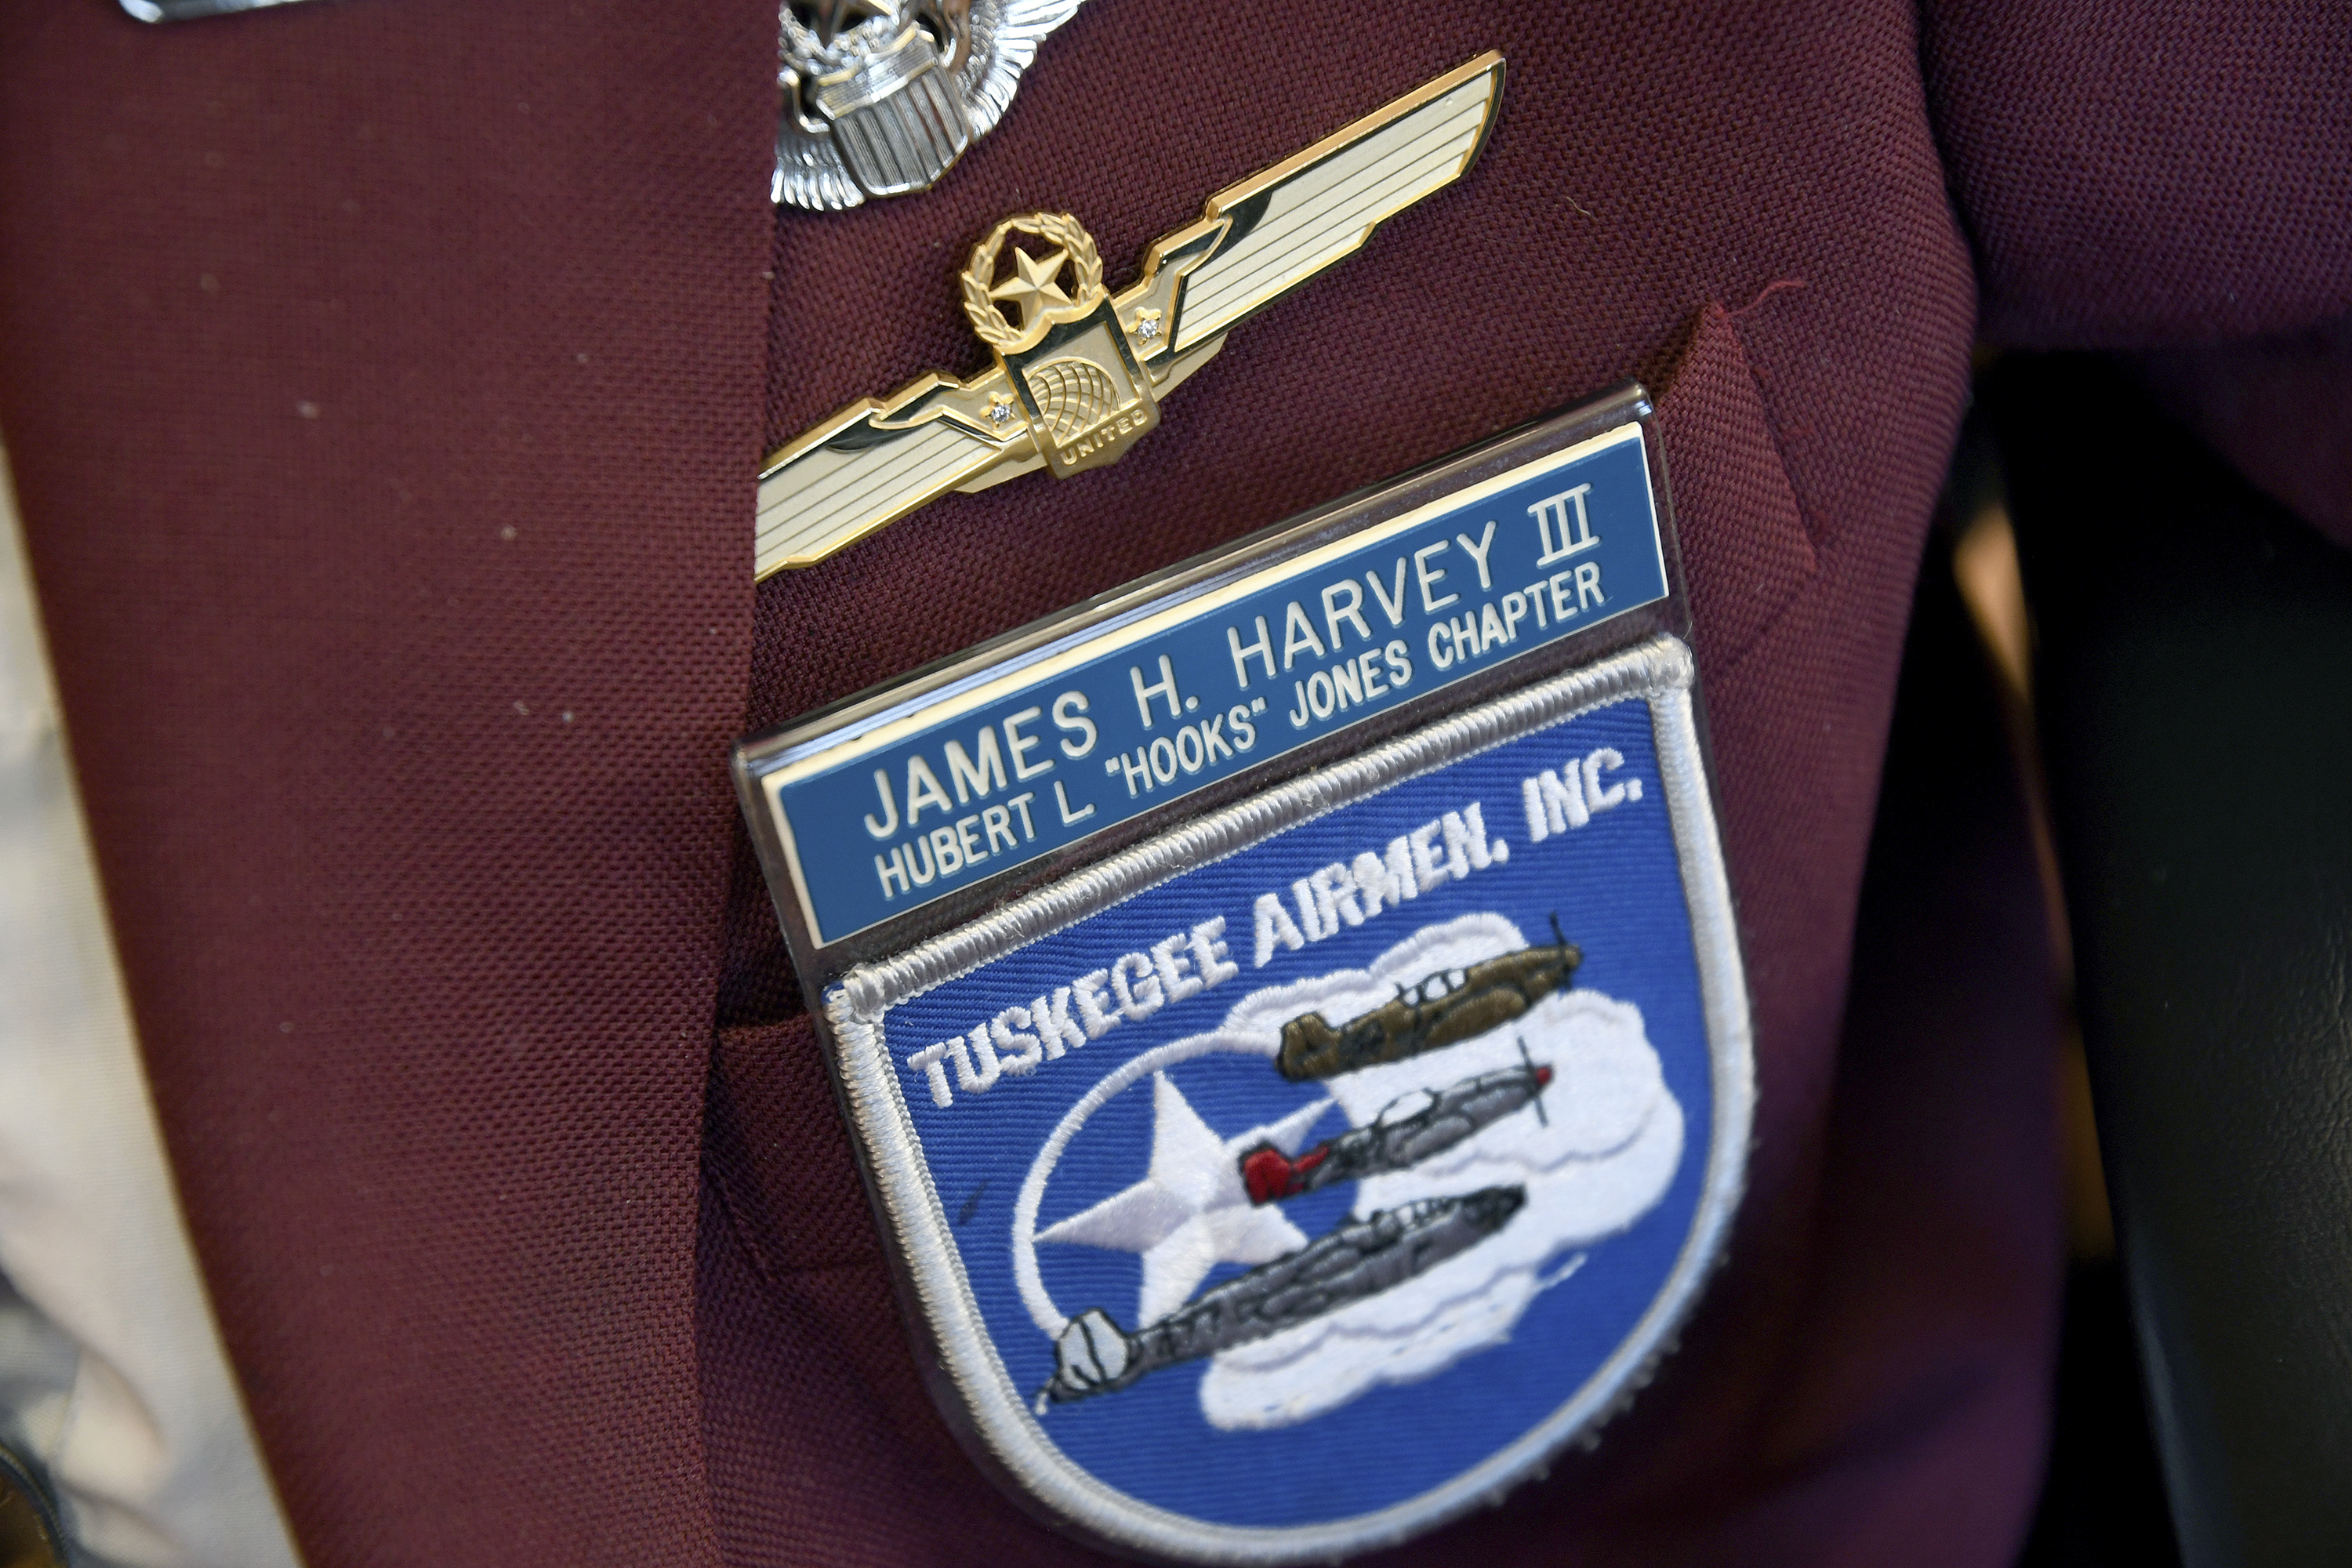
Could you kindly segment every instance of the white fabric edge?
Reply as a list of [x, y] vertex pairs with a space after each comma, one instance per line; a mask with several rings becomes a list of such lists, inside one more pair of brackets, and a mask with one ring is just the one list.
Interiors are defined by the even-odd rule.
[[[1050, 1511], [1123, 1550], [1202, 1563], [1269, 1565], [1326, 1561], [1395, 1544], [1502, 1497], [1569, 1444], [1590, 1436], [1633, 1397], [1672, 1342], [1718, 1261], [1743, 1191], [1755, 1094], [1751, 1024], [1733, 907], [1690, 689], [1696, 673], [1687, 647], [1664, 634], [1625, 651], [1444, 720], [1178, 828], [898, 955], [849, 972], [824, 998], [845, 1105], [868, 1156], [875, 1188], [944, 1369], [981, 1440], [1007, 1474]], [[1700, 1199], [1680, 1256], [1645, 1315], [1580, 1390], [1519, 1440], [1420, 1497], [1368, 1514], [1308, 1527], [1240, 1527], [1210, 1523], [1141, 1501], [1097, 1479], [1053, 1445], [997, 1354], [965, 1273], [882, 1033], [887, 1008], [1171, 877], [1407, 778], [1597, 708], [1635, 697], [1648, 700], [1692, 923], [1716, 1100]]]
[[148, 1089], [64, 733], [5, 453], [0, 451], [0, 1266], [23, 1300], [71, 1339], [80, 1353], [68, 1410], [41, 1459], [62, 1497], [69, 1528], [88, 1558], [129, 1568], [297, 1568], [299, 1560], [261, 1460], [184, 1224]]

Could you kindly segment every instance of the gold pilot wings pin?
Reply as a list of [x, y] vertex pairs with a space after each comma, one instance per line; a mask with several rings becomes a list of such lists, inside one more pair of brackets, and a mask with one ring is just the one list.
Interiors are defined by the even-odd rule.
[[884, 399], [861, 398], [776, 452], [762, 468], [759, 489], [755, 576], [809, 566], [953, 489], [973, 490], [1043, 468], [1064, 478], [1114, 461], [1159, 422], [1158, 402], [1219, 351], [1225, 332], [1362, 245], [1381, 222], [1459, 179], [1478, 153], [1499, 103], [1505, 60], [1491, 51], [1431, 81], [1293, 157], [1209, 197], [1201, 219], [1152, 243], [1139, 281], [1115, 297], [1103, 286], [1103, 261], [1088, 233], [1070, 215], [1040, 213], [1005, 219], [978, 245], [961, 279], [964, 308], [996, 363], [970, 382], [929, 373]]
[[1737, 921], [1720, 843], [1666, 479], [1646, 393], [1631, 384], [1107, 594], [739, 746], [735, 782], [899, 1282], [928, 1387], [986, 1471], [1074, 1537], [1132, 1556], [1186, 1563], [1305, 1567], [1395, 1544], [1489, 1502], [1599, 1432], [1669, 1351], [1725, 1247], [1743, 1183], [1757, 1089]]

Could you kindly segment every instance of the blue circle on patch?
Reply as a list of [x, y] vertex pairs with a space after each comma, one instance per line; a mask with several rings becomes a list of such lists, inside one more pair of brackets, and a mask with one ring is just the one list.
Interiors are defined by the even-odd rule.
[[887, 1009], [881, 1037], [967, 1314], [1001, 1371], [986, 1377], [1036, 1458], [1010, 1457], [1016, 1478], [1096, 1499], [1082, 1523], [1116, 1537], [1130, 1513], [1157, 1545], [1213, 1556], [1249, 1541], [1390, 1539], [1511, 1479], [1606, 1414], [1689, 1301], [1735, 1198], [1748, 1113], [1744, 998], [1688, 711], [1631, 698], [1567, 719], [1386, 787], [1160, 883]]

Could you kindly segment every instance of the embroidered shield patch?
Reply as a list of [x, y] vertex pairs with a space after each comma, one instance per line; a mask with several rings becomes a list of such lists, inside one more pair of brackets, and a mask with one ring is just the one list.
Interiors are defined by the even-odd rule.
[[1397, 1542], [1500, 1494], [1608, 1418], [1664, 1351], [1718, 1255], [1739, 1193], [1754, 1092], [1745, 988], [1713, 808], [1674, 539], [1641, 388], [1633, 386], [1104, 597], [738, 749], [737, 781], [806, 994], [821, 997], [826, 1046], [937, 1397], [982, 1465], [1065, 1528], [1130, 1553], [1213, 1563], [1325, 1561]]
[[946, 1372], [981, 1441], [1031, 1492], [1077, 1524], [1129, 1547], [1200, 1560], [1301, 1560], [1391, 1542], [1487, 1498], [1607, 1415], [1664, 1345], [1710, 1265], [1736, 1200], [1753, 1094], [1743, 987], [1681, 644], [1664, 637], [1378, 746], [1351, 761], [1217, 813], [893, 960], [852, 971], [827, 998], [846, 1091]]

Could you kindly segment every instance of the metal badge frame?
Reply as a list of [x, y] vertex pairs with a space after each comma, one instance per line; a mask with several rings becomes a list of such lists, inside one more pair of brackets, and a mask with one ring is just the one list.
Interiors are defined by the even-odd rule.
[[1205, 598], [1230, 584], [1629, 424], [1648, 425], [1654, 410], [1643, 387], [1629, 381], [1599, 397], [1148, 576], [824, 708], [738, 746], [733, 769], [746, 819], [767, 875], [803, 994], [814, 997], [852, 967], [885, 958], [1196, 816], [1351, 755], [1431, 720], [1666, 633], [1686, 643], [1691, 636], [1666, 476], [1654, 436], [1643, 443], [1669, 592], [1662, 601], [1623, 613], [1402, 706], [1370, 717], [1013, 869], [988, 876], [913, 910], [835, 941], [822, 941], [790, 889], [789, 855], [760, 793], [759, 779], [772, 769], [898, 723], [1009, 672], [1032, 666], [1145, 616]]

